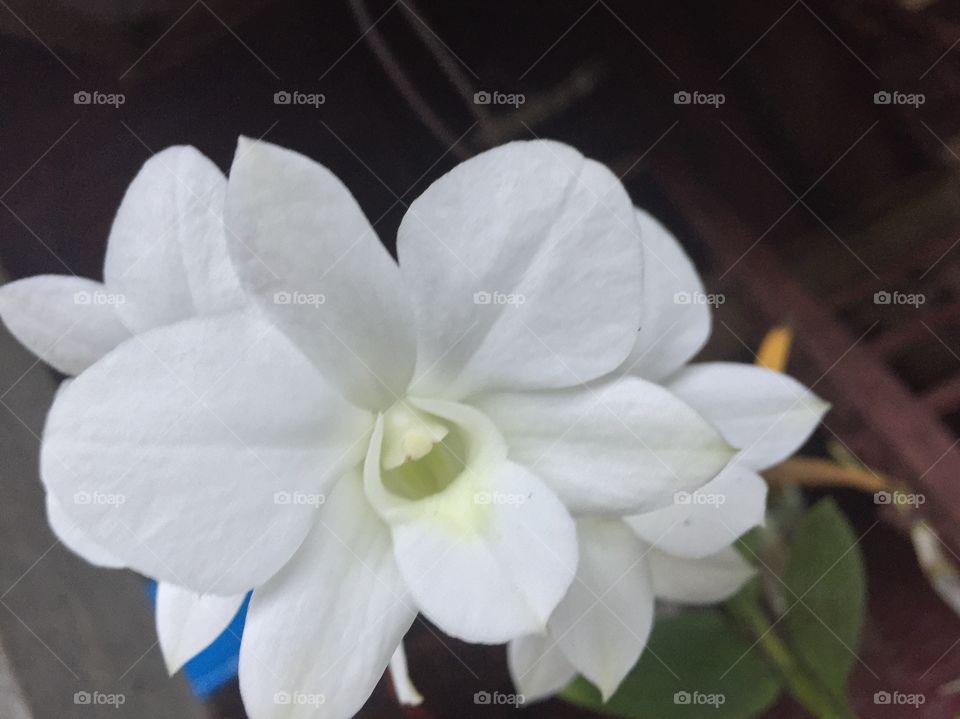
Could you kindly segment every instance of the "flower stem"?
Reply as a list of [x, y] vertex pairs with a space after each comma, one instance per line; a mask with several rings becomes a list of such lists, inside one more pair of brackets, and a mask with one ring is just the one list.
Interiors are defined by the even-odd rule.
[[760, 606], [757, 593], [746, 591], [735, 597], [725, 605], [729, 613], [755, 637], [770, 663], [774, 665], [791, 696], [817, 719], [857, 719], [844, 698], [836, 695], [807, 674], [784, 642], [773, 630], [773, 626]]

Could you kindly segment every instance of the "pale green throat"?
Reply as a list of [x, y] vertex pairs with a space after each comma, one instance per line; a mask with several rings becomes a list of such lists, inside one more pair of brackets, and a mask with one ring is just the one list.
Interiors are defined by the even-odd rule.
[[456, 426], [407, 405], [398, 403], [384, 414], [384, 431], [381, 458], [383, 485], [391, 493], [409, 500], [419, 500], [443, 491], [464, 471], [467, 447], [460, 430]]

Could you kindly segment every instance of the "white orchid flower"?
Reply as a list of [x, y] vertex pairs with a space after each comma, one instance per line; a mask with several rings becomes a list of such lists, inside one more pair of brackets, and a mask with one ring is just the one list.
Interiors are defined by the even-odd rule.
[[[694, 266], [672, 234], [645, 212], [637, 211], [645, 255], [644, 320], [635, 349], [621, 370], [660, 383], [697, 410], [740, 452], [720, 474], [696, 492], [679, 491], [672, 506], [620, 519], [606, 517], [582, 519], [577, 523], [580, 558], [576, 579], [548, 622], [548, 633], [516, 639], [508, 646], [508, 662], [513, 680], [528, 702], [546, 698], [564, 688], [578, 673], [584, 676], [608, 699], [640, 658], [653, 624], [655, 599], [687, 604], [709, 604], [729, 598], [753, 575], [753, 570], [732, 545], [739, 536], [763, 522], [767, 485], [757, 472], [784, 460], [804, 443], [829, 407], [801, 384], [785, 375], [752, 365], [729, 363], [686, 364], [709, 338], [712, 312]], [[481, 406], [497, 422], [510, 422], [513, 415], [509, 404], [495, 403]]]
[[[694, 491], [721, 470], [735, 451], [687, 402], [645, 378], [613, 374], [635, 350], [643, 297], [639, 233], [633, 207], [618, 180], [604, 167], [555, 142], [513, 143], [475, 157], [441, 178], [409, 207], [398, 237], [399, 268], [386, 253], [353, 198], [329, 171], [301, 156], [265, 143], [242, 141], [229, 178], [225, 215], [232, 264], [257, 310], [192, 317], [139, 334], [113, 349], [61, 391], [47, 421], [41, 459], [43, 480], [72, 524], [126, 567], [201, 595], [229, 599], [254, 588], [241, 648], [240, 686], [251, 717], [307, 716], [321, 703], [325, 716], [350, 716], [364, 703], [419, 610], [452, 636], [492, 644], [546, 630], [548, 619], [570, 586], [577, 566], [576, 516], [617, 517], [668, 506], [677, 491]], [[194, 652], [196, 628], [220, 623], [227, 612], [212, 601], [207, 609], [174, 613], [172, 642]], [[485, 408], [499, 403], [524, 422], [495, 421]], [[75, 496], [116, 498], [113, 502], [73, 502]]]

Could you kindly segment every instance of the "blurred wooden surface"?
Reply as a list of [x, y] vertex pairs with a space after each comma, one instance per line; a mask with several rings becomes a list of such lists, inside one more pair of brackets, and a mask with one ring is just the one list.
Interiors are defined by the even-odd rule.
[[7, 653], [2, 643], [0, 643], [0, 706], [3, 706], [6, 713], [5, 719], [34, 719], [28, 707], [22, 689], [13, 668], [12, 659]]

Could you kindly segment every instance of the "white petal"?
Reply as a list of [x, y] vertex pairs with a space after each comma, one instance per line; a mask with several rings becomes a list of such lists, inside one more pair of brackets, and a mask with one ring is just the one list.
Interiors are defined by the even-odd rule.
[[577, 671], [566, 658], [551, 636], [531, 635], [512, 640], [508, 645], [507, 650], [508, 667], [514, 686], [524, 698], [525, 703], [546, 699], [562, 690], [576, 677]]
[[247, 712], [256, 719], [300, 719], [318, 716], [340, 718], [353, 716], [371, 694], [416, 614], [393, 559], [388, 530], [370, 508], [364, 496], [360, 478], [352, 473], [339, 482], [321, 513], [321, 520], [291, 562], [271, 581], [254, 592], [248, 612], [240, 656], [240, 687]]
[[675, 492], [699, 487], [718, 473], [734, 453], [721, 436], [685, 403], [660, 386], [633, 376], [574, 389], [535, 393], [503, 394], [477, 397], [473, 404], [489, 415], [508, 441], [510, 458], [538, 474], [572, 512], [636, 512], [669, 505]]
[[46, 498], [47, 518], [52, 530], [59, 540], [71, 551], [95, 566], [113, 569], [125, 567], [124, 562], [90, 538], [91, 537], [75, 524], [68, 514], [64, 511], [59, 501], [53, 494], [48, 492]]
[[741, 450], [736, 459], [737, 463], [761, 471], [789, 457], [806, 441], [830, 406], [790, 376], [753, 365], [717, 362], [689, 365], [670, 379], [669, 388], [698, 411], [717, 428], [730, 443]]
[[110, 233], [104, 267], [104, 281], [111, 292], [118, 293], [126, 300], [116, 308], [127, 327], [136, 332], [171, 323], [200, 312], [222, 309], [238, 299], [235, 281], [231, 286], [232, 272], [225, 264], [224, 242], [221, 218], [225, 178], [213, 163], [192, 147], [180, 146], [166, 149], [148, 160], [130, 185], [119, 208]]
[[[221, 187], [213, 194], [210, 205], [202, 213], [198, 209], [191, 217], [182, 219], [182, 226], [178, 235], [193, 302], [197, 314], [211, 314], [239, 309], [246, 303], [246, 297], [229, 254], [225, 228], [223, 222], [224, 203], [226, 194], [226, 180], [221, 176]], [[188, 219], [193, 223], [187, 226]]]
[[418, 335], [418, 375], [411, 391], [434, 396], [441, 390], [454, 400], [478, 390], [567, 387], [591, 380], [616, 368], [629, 353], [639, 323], [641, 298], [641, 249], [632, 205], [621, 183], [608, 169], [555, 141], [512, 142], [467, 160], [431, 185], [409, 208], [398, 230], [398, 248], [401, 270], [414, 302]]
[[419, 706], [423, 701], [423, 697], [414, 684], [409, 674], [406, 655], [402, 641], [392, 656], [389, 663], [390, 673], [397, 698], [400, 704], [408, 706]]
[[712, 318], [712, 310], [705, 300], [704, 286], [692, 262], [676, 239], [666, 228], [644, 210], [638, 208], [636, 212], [643, 242], [644, 275], [642, 320], [635, 344], [623, 367], [627, 371], [650, 380], [660, 380], [680, 368], [702, 348], [710, 335]]
[[687, 604], [709, 604], [724, 601], [740, 589], [754, 574], [753, 568], [741, 556], [732, 546], [702, 559], [687, 559], [673, 556], [655, 549], [651, 550], [648, 556], [652, 574], [654, 591], [658, 599]]
[[42, 275], [9, 283], [0, 288], [0, 317], [11, 333], [34, 354], [57, 370], [68, 375], [78, 374], [129, 336], [116, 311], [117, 295], [109, 293], [101, 283], [78, 277], [51, 275]]
[[41, 455], [41, 473], [44, 481], [79, 527], [130, 567], [146, 575], [205, 593], [228, 595], [259, 585], [283, 565], [301, 543], [316, 515], [316, 501], [343, 469], [359, 460], [372, 417], [348, 405], [324, 384], [311, 365], [278, 333], [253, 314], [194, 318], [135, 337], [79, 376], [56, 399], [48, 417]]
[[404, 393], [415, 363], [415, 336], [411, 311], [403, 289], [398, 268], [381, 243], [357, 203], [340, 181], [326, 168], [301, 155], [270, 144], [241, 138], [230, 174], [226, 212], [230, 249], [244, 286], [276, 324], [285, 332], [331, 381], [357, 403], [380, 409]]
[[230, 624], [244, 602], [246, 593], [229, 596], [201, 595], [162, 581], [158, 586], [156, 600], [156, 621], [159, 643], [168, 673], [172, 675], [191, 659], [210, 645]]
[[[577, 564], [575, 526], [562, 504], [535, 475], [486, 451], [484, 446], [469, 448], [464, 472], [443, 491], [417, 501], [403, 500], [389, 493], [381, 483], [380, 466], [383, 420], [378, 421], [365, 464], [365, 482], [368, 496], [391, 527], [398, 566], [422, 612], [449, 635], [471, 642], [501, 643], [521, 635], [545, 631], [546, 620], [569, 586]], [[496, 431], [492, 427], [478, 428], [489, 421], [473, 409], [451, 403], [418, 401], [418, 407], [457, 424], [474, 437]]]
[[650, 550], [621, 520], [589, 519], [577, 521], [577, 532], [580, 554], [577, 575], [568, 592], [549, 620], [550, 636], [554, 638], [570, 663], [584, 676], [599, 688], [605, 702], [614, 693], [622, 680], [640, 658], [652, 628], [654, 616], [654, 595], [645, 555]]
[[682, 492], [676, 495], [673, 506], [627, 518], [627, 522], [641, 538], [668, 553], [686, 558], [701, 558], [714, 553], [727, 546], [747, 531], [763, 522], [768, 484], [755, 472], [735, 462], [726, 467], [717, 477], [693, 493]]
[[501, 643], [520, 635], [543, 631], [548, 617], [570, 584], [577, 560], [574, 524], [564, 508], [540, 480], [517, 465], [506, 463], [490, 471], [482, 485], [492, 498], [499, 495], [520, 501], [521, 505], [491, 505], [479, 512], [468, 505], [476, 502], [477, 489], [463, 489], [445, 496], [441, 502], [420, 501], [433, 507], [424, 507], [422, 517], [392, 527], [397, 561], [414, 597], [425, 615], [447, 634], [466, 641], [480, 643]]
[[[112, 569], [124, 568], [126, 564], [92, 539], [90, 535], [79, 527], [71, 518], [63, 508], [59, 500], [49, 490], [45, 496], [45, 503], [48, 521], [53, 532], [61, 542], [72, 552], [95, 566]], [[72, 379], [65, 379], [57, 389], [57, 397], [72, 383]]]

